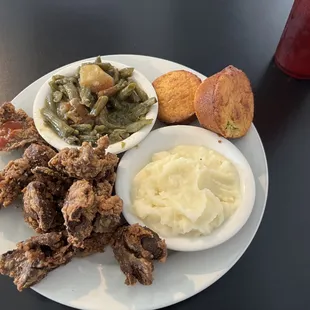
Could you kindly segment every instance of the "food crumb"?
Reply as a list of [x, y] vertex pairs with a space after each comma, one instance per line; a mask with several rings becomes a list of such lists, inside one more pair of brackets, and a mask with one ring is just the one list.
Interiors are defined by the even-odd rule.
[[139, 146], [139, 144], [138, 144], [135, 146], [136, 150]]
[[218, 143], [222, 143], [222, 140], [218, 140]]
[[126, 143], [125, 142], [121, 142], [121, 148], [123, 149], [126, 145]]

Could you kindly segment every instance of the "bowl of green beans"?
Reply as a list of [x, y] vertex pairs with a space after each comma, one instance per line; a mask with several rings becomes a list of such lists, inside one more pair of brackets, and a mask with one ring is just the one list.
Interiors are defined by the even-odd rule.
[[124, 64], [113, 61], [102, 61], [100, 56], [92, 59], [78, 61], [63, 68], [45, 82], [40, 89], [35, 99], [33, 109], [33, 116], [36, 128], [40, 134], [47, 142], [58, 150], [68, 147], [79, 147], [84, 142], [89, 142], [95, 147], [98, 139], [102, 136], [109, 135], [110, 145], [107, 151], [116, 154], [123, 152], [135, 146], [145, 138], [151, 130], [156, 122], [158, 111], [157, 95], [150, 81], [143, 75], [135, 69]]

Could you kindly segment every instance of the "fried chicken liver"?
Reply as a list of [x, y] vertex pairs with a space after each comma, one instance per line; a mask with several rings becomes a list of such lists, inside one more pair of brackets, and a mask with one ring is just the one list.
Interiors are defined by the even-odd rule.
[[97, 196], [96, 199], [97, 208], [97, 212], [94, 223], [93, 228], [94, 232], [99, 233], [113, 233], [120, 226], [121, 222], [121, 214], [123, 206], [123, 202], [118, 196], [114, 196], [107, 198], [104, 196]]
[[105, 248], [109, 245], [112, 239], [113, 234], [111, 233], [98, 233], [92, 232], [91, 235], [82, 241], [80, 243], [78, 248], [76, 248], [78, 257], [79, 256], [83, 257], [96, 253], [104, 252]]
[[39, 166], [47, 167], [48, 165], [49, 160], [54, 157], [57, 153], [50, 147], [46, 145], [41, 145], [33, 143], [24, 151], [23, 158], [27, 159], [31, 167], [31, 168], [35, 168]]
[[25, 158], [20, 158], [9, 162], [7, 166], [0, 172], [0, 208], [2, 204], [5, 208], [12, 203], [21, 193], [21, 191], [32, 179], [31, 168], [29, 162]]
[[31, 144], [25, 151], [22, 158], [9, 162], [7, 166], [0, 172], [0, 207], [2, 204], [5, 208], [12, 203], [20, 194], [23, 188], [34, 179], [31, 169], [38, 164], [47, 166], [49, 160], [57, 153], [48, 146], [35, 144]]
[[45, 142], [41, 137], [36, 129], [33, 119], [27, 115], [22, 109], [16, 110], [13, 104], [8, 102], [4, 102], [0, 107], [0, 151], [10, 151], [15, 149], [22, 148], [32, 143], [46, 144]]
[[59, 200], [63, 200], [68, 190], [72, 184], [74, 179], [63, 176], [62, 174], [47, 167], [46, 167], [39, 166], [31, 170], [36, 180], [45, 184], [49, 191], [54, 197], [54, 198], [58, 198]]
[[50, 232], [51, 230], [62, 229], [64, 221], [61, 212], [58, 207], [57, 204], [49, 190], [44, 183], [37, 181], [33, 181], [27, 185], [27, 187], [23, 190], [24, 196], [23, 195], [24, 209], [24, 218], [25, 222], [29, 224], [37, 233], [43, 233]]
[[88, 237], [89, 237], [93, 229], [92, 224], [96, 214], [97, 209], [95, 201], [95, 194], [92, 185], [88, 181], [84, 180], [80, 180], [73, 183], [68, 192], [63, 205], [62, 211], [68, 233], [68, 239], [70, 243], [77, 247], [81, 247], [81, 242]]
[[167, 248], [164, 240], [161, 240], [157, 234], [151, 230], [138, 224], [130, 226], [123, 226], [118, 229], [115, 234], [111, 245], [116, 259], [120, 264], [120, 268], [126, 277], [125, 284], [130, 285], [134, 285], [137, 281], [144, 285], [151, 285], [153, 281], [153, 277], [152, 273], [154, 269], [153, 261], [156, 260], [161, 262], [165, 262], [167, 255]]
[[75, 254], [73, 247], [67, 243], [66, 237], [63, 232], [55, 233], [57, 232], [52, 232], [32, 237], [25, 241], [18, 243], [16, 249], [8, 252], [0, 256], [0, 274], [9, 276], [14, 278], [14, 283], [19, 291], [32, 286], [41, 280], [51, 271], [56, 268], [69, 262]]
[[[92, 237], [93, 238], [98, 236], [95, 234], [113, 234], [120, 225], [121, 221], [122, 204], [122, 200], [117, 196], [110, 197], [111, 188], [104, 183], [101, 183], [95, 187], [88, 181], [84, 180], [78, 180], [71, 186], [66, 196], [62, 210], [63, 216], [65, 220], [65, 225], [68, 232], [68, 240], [76, 247], [84, 249], [88, 247], [87, 244], [93, 243]], [[104, 236], [106, 239], [107, 235]]]
[[114, 154], [106, 153], [106, 149], [108, 145], [109, 141], [107, 136], [100, 138], [97, 142], [98, 147], [93, 148], [90, 143], [84, 142], [80, 148], [64, 148], [55, 156], [49, 161], [49, 167], [65, 174], [70, 177], [78, 179], [84, 179], [88, 180], [104, 178], [105, 174], [113, 174], [119, 158]]

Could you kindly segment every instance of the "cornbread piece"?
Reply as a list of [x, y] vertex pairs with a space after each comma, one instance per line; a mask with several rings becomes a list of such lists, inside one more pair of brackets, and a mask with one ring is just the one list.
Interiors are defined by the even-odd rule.
[[118, 158], [115, 154], [106, 153], [106, 149], [109, 144], [108, 136], [104, 136], [97, 141], [97, 147], [93, 148], [91, 144], [85, 141], [80, 148], [64, 148], [55, 156], [49, 161], [49, 167], [67, 175], [67, 176], [79, 179], [91, 180], [97, 178], [103, 178], [108, 173], [113, 173], [118, 162]]
[[57, 203], [54, 201], [53, 197], [50, 192], [48, 187], [43, 183], [37, 181], [33, 181], [27, 185], [27, 187], [23, 190], [24, 196], [23, 195], [24, 209], [24, 216], [25, 222], [29, 224], [37, 233], [44, 233], [49, 232], [53, 230], [64, 228], [63, 223], [64, 221], [61, 212], [57, 207]]
[[22, 148], [32, 143], [46, 144], [45, 142], [41, 137], [36, 129], [33, 119], [27, 115], [22, 109], [16, 110], [13, 104], [8, 102], [4, 102], [0, 107], [0, 151], [10, 151], [15, 149]]
[[118, 229], [115, 234], [111, 245], [116, 259], [120, 264], [120, 268], [126, 277], [125, 284], [130, 285], [134, 285], [138, 281], [144, 285], [151, 285], [153, 281], [153, 277], [152, 273], [154, 269], [153, 261], [157, 260], [161, 262], [165, 262], [167, 255], [167, 250], [165, 241], [160, 239], [158, 235], [150, 229], [142, 227], [137, 224], [130, 226], [123, 226]]
[[62, 211], [66, 226], [68, 234], [68, 241], [72, 244], [77, 247], [81, 247], [82, 242], [91, 235], [93, 228], [93, 221], [95, 217], [97, 209], [96, 204], [95, 198], [95, 194], [92, 185], [88, 181], [84, 180], [80, 180], [73, 183], [68, 192], [63, 205]]
[[57, 232], [52, 232], [33, 237], [17, 244], [17, 249], [8, 252], [0, 256], [0, 274], [9, 276], [14, 278], [14, 283], [19, 291], [32, 286], [40, 281], [51, 271], [56, 268], [69, 262], [75, 254], [73, 247], [67, 243], [66, 237], [63, 232], [55, 233]]
[[198, 88], [196, 92], [194, 104], [197, 117], [202, 127], [206, 128], [219, 134], [227, 138], [236, 138], [244, 136], [250, 128], [254, 113], [254, 101], [253, 94], [250, 83], [244, 72], [232, 66], [229, 66], [218, 73], [206, 79]]
[[155, 89], [158, 97], [159, 111], [158, 116], [159, 120], [169, 124], [185, 124], [195, 120], [194, 98], [196, 90], [201, 83], [201, 80], [197, 76], [190, 72], [183, 70], [169, 72], [157, 78], [153, 83]]

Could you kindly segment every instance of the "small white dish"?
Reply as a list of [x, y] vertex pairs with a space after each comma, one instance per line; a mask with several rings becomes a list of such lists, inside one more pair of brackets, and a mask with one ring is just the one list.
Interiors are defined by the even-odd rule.
[[178, 237], [165, 238], [168, 248], [172, 250], [183, 251], [199, 251], [214, 247], [226, 241], [232, 237], [243, 227], [250, 215], [255, 201], [255, 183], [253, 174], [250, 166], [241, 152], [232, 143], [212, 132], [202, 128], [191, 126], [177, 125], [162, 128], [152, 131], [147, 138], [134, 148], [127, 152], [122, 158], [118, 166], [116, 184], [116, 194], [122, 198], [124, 203], [123, 210], [123, 214], [129, 224], [139, 223], [145, 225], [143, 221], [133, 214], [131, 208], [131, 186], [136, 175], [144, 166], [150, 162], [153, 154], [162, 151], [169, 150], [179, 145], [197, 145], [206, 147], [214, 150], [225, 156], [234, 164], [238, 171], [240, 179], [241, 197], [240, 204], [236, 211], [220, 226], [209, 235], [205, 236], [194, 237], [176, 236]]
[[[79, 147], [77, 146], [73, 146], [67, 143], [54, 132], [44, 121], [40, 111], [44, 106], [47, 95], [51, 93], [50, 87], [48, 83], [51, 79], [50, 76], [44, 83], [39, 90], [34, 101], [33, 110], [33, 118], [37, 129], [41, 136], [51, 145], [57, 149], [60, 150], [66, 147]], [[145, 117], [149, 119], [153, 119], [152, 123], [144, 127], [124, 140], [113, 144], [108, 147], [108, 152], [115, 154], [121, 153], [132, 148], [143, 140], [149, 133], [152, 129], [156, 121], [158, 112], [158, 103], [155, 103]], [[132, 78], [147, 94], [149, 98], [153, 97], [157, 98], [156, 92], [151, 83], [145, 76], [135, 69]], [[54, 74], [57, 75], [71, 76], [75, 74], [79, 66], [85, 62], [85, 60], [81, 60], [69, 65]], [[104, 59], [104, 62], [109, 62], [118, 69], [122, 69], [130, 66], [117, 62]], [[94, 62], [95, 58], [88, 60], [88, 62]]]

